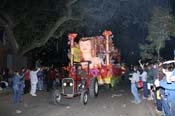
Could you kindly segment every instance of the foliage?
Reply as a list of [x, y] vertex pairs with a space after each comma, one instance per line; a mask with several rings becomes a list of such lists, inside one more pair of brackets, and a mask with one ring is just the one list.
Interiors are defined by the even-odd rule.
[[[15, 40], [15, 42], [19, 47], [20, 48], [14, 47], [14, 49], [17, 49], [19, 54], [24, 54], [29, 51], [35, 48], [40, 47], [46, 44], [48, 40], [54, 36], [57, 36], [57, 33], [55, 33], [58, 27], [59, 27], [69, 20], [76, 21], [76, 19], [74, 19], [74, 15], [72, 12], [72, 6], [78, 1], [76, 0], [64, 0], [66, 1], [58, 0], [44, 0], [40, 1], [32, 0], [19, 0], [18, 1], [3, 0], [1, 6], [0, 4], [1, 9], [0, 16], [0, 21], [4, 21], [4, 24], [0, 25], [4, 27], [5, 29], [8, 25], [10, 31], [12, 32], [13, 38], [10, 38], [8, 33], [7, 35], [10, 41], [11, 39]], [[14, 44], [14, 41], [10, 43]]]
[[171, 31], [169, 32], [170, 34], [170, 36], [175, 37], [175, 30], [174, 32], [175, 28], [175, 15], [174, 17], [173, 15], [172, 20], [173, 18], [172, 23], [170, 27]]
[[170, 15], [168, 10], [160, 7], [156, 7], [153, 11], [153, 14], [150, 21], [148, 25], [148, 29], [149, 33], [146, 39], [147, 43], [145, 44], [141, 44], [140, 46], [141, 52], [140, 54], [143, 59], [155, 59], [160, 60], [160, 50], [165, 47], [165, 42], [168, 40], [170, 40], [170, 36], [174, 30], [173, 29], [173, 23], [172, 16]]
[[[55, 51], [60, 53], [64, 55], [66, 43], [68, 33], [73, 32], [78, 34], [78, 38], [82, 36], [88, 36], [101, 35], [102, 31], [106, 29], [113, 31], [114, 36], [114, 44], [122, 50], [122, 55], [128, 60], [136, 59], [139, 53], [138, 48], [138, 43], [143, 42], [145, 37], [147, 33], [147, 24], [153, 7], [157, 3], [150, 0], [86, 0], [1, 0], [0, 9], [0, 26], [4, 27], [8, 31], [7, 35], [11, 35], [9, 39], [14, 46], [13, 48], [17, 50], [19, 54], [24, 54], [35, 51], [44, 51], [48, 55], [52, 54], [56, 54]], [[159, 0], [161, 4], [165, 4], [164, 0]], [[123, 46], [127, 46], [127, 49], [123, 48]]]
[[[121, 30], [117, 28], [126, 28], [132, 23], [141, 25], [145, 21], [141, 19], [148, 17], [148, 14], [143, 12], [151, 10], [149, 7], [151, 3], [146, 0], [143, 0], [141, 3], [136, 0], [131, 1], [127, 0], [112, 0], [108, 1], [104, 0], [88, 0], [84, 1], [78, 0], [35, 0], [19, 0], [15, 1], [11, 0], [2, 0], [0, 6], [1, 10], [0, 15], [0, 19], [4, 20], [5, 24], [0, 26], [9, 25], [11, 30], [14, 37], [9, 39], [14, 39], [16, 44], [19, 46], [18, 50], [22, 55], [33, 49], [46, 45], [49, 39], [56, 38], [61, 40], [62, 36], [72, 31], [77, 32], [83, 35], [88, 34], [92, 35], [97, 34], [101, 34], [104, 29], [109, 29], [117, 30]], [[123, 35], [126, 35], [121, 31]], [[5, 20], [10, 19], [7, 21]]]

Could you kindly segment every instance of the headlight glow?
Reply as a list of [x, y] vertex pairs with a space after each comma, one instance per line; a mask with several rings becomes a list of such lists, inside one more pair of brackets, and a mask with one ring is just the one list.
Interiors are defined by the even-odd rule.
[[66, 86], [68, 84], [64, 83], [63, 82], [63, 86]]
[[71, 86], [73, 86], [73, 83], [68, 84]]

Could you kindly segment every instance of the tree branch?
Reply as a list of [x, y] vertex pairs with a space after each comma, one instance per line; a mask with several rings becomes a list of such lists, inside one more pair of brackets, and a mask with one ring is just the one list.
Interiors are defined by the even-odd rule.
[[68, 10], [66, 15], [58, 19], [51, 29], [50, 28], [47, 34], [46, 32], [46, 36], [45, 34], [42, 39], [39, 39], [39, 41], [34, 41], [27, 47], [22, 49], [22, 52], [20, 51], [23, 56], [26, 52], [27, 52], [35, 48], [40, 47], [45, 44], [46, 44], [49, 39], [53, 36], [56, 31], [61, 25], [70, 20], [77, 20], [77, 18], [71, 16], [72, 14], [72, 5], [79, 0], [73, 0], [69, 2], [66, 4], [66, 6]]
[[6, 32], [8, 36], [8, 41], [9, 39], [11, 46], [12, 44], [12, 49], [15, 54], [18, 50], [19, 46], [15, 38], [14, 33], [10, 26], [7, 24], [5, 27], [5, 32]]
[[[29, 12], [25, 12], [22, 17], [21, 15], [19, 16], [17, 16], [17, 22], [14, 23], [13, 27], [15, 27], [21, 23], [22, 21], [26, 19], [27, 15], [28, 15], [33, 11], [27, 11]], [[18, 19], [18, 17], [19, 17], [19, 18]]]
[[79, 0], [72, 0], [66, 4], [66, 7], [70, 7]]
[[8, 22], [8, 26], [9, 24], [12, 28], [13, 25], [13, 22], [8, 14], [2, 11], [0, 11], [0, 15], [7, 24]]
[[7, 32], [7, 37], [10, 42], [13, 52], [16, 53], [19, 47], [19, 46], [15, 38], [14, 33], [12, 29], [13, 25], [13, 23], [11, 19], [6, 13], [2, 12], [0, 12], [0, 20], [2, 24], [2, 25], [5, 29], [6, 34]]
[[1, 8], [2, 8], [6, 5], [7, 1], [8, 0], [5, 0], [1, 1], [0, 9]]
[[20, 50], [21, 54], [22, 55], [23, 55], [27, 52], [35, 48], [40, 47], [45, 44], [46, 44], [48, 40], [52, 37], [53, 37], [54, 34], [58, 28], [59, 27], [66, 22], [70, 20], [75, 19], [71, 17], [63, 17], [59, 19], [49, 31], [47, 34], [46, 32], [46, 34], [43, 38], [38, 41], [37, 40], [32, 42], [28, 47], [24, 48], [23, 47], [22, 53]]

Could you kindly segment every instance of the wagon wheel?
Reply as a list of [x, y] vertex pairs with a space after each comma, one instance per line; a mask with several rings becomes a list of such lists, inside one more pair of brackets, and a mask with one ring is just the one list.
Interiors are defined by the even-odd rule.
[[81, 93], [80, 100], [81, 104], [86, 105], [88, 101], [88, 92], [85, 90], [84, 89]]
[[91, 97], [97, 97], [98, 95], [98, 93], [99, 91], [97, 78], [92, 78], [90, 81], [89, 92]]

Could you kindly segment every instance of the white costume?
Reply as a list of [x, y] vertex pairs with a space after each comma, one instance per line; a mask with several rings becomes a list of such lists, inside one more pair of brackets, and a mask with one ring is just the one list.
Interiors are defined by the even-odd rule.
[[35, 71], [31, 70], [33, 71], [30, 71], [30, 76], [31, 86], [31, 90], [30, 94], [33, 96], [36, 96], [36, 88], [38, 81], [38, 79], [37, 74], [40, 69], [39, 68]]

